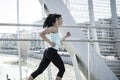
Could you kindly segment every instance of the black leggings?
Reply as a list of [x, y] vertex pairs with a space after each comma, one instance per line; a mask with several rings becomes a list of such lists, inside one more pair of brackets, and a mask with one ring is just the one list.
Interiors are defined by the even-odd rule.
[[52, 62], [59, 70], [58, 74], [56, 75], [62, 78], [65, 71], [64, 63], [63, 62], [59, 54], [58, 54], [56, 49], [52, 48], [49, 48], [45, 50], [44, 53], [43, 58], [39, 66], [36, 71], [35, 71], [30, 75], [34, 78], [33, 79], [37, 77], [37, 76], [43, 72], [50, 63], [52, 60]]

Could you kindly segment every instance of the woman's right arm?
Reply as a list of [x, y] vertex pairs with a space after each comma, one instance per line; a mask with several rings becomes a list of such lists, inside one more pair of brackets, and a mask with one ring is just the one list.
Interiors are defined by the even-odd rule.
[[44, 40], [52, 47], [56, 46], [55, 45], [55, 43], [51, 42], [46, 36], [46, 34], [48, 34], [55, 31], [53, 30], [55, 29], [49, 28], [47, 28], [40, 33], [40, 37]]

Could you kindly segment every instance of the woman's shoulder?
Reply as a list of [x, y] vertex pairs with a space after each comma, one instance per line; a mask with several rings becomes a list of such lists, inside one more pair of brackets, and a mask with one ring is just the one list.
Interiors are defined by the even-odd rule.
[[57, 33], [58, 32], [57, 28], [53, 27], [48, 27], [50, 28], [46, 28], [41, 32], [48, 33]]
[[54, 27], [49, 27], [49, 31], [50, 29], [52, 33], [57, 33], [58, 32], [58, 28]]

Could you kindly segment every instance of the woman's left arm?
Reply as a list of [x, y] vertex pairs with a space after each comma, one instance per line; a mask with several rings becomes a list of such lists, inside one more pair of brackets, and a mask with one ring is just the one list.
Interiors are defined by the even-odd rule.
[[60, 41], [62, 45], [62, 41], [63, 41], [67, 38], [71, 36], [71, 33], [69, 32], [67, 32], [65, 36], [61, 38], [63, 39], [60, 40]]

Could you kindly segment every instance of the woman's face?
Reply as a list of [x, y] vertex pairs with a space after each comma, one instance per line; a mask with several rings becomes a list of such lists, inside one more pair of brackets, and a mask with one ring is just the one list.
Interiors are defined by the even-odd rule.
[[58, 19], [57, 20], [58, 25], [62, 25], [63, 19], [62, 21], [62, 17], [58, 17], [60, 18]]

